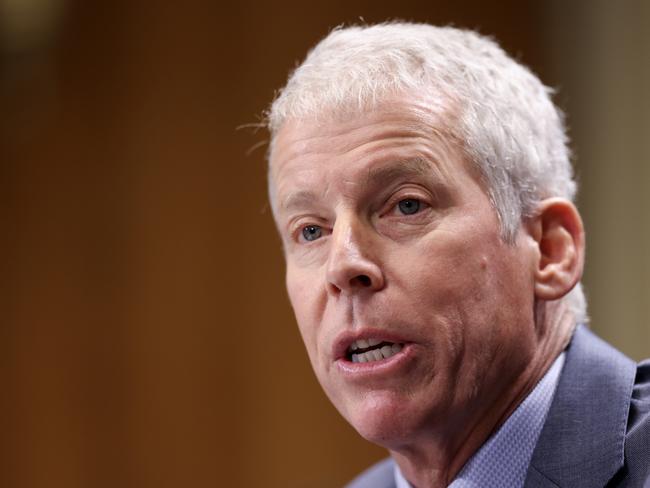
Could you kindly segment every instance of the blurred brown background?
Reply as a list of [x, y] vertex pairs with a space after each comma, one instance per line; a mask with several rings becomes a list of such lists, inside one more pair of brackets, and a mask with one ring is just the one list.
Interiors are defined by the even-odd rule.
[[357, 437], [328, 403], [312, 376], [283, 288], [283, 261], [266, 201], [264, 147], [249, 150], [266, 139], [266, 132], [237, 127], [255, 122], [308, 47], [339, 23], [399, 18], [472, 27], [493, 35], [512, 53], [559, 90], [557, 101], [568, 111], [582, 188], [579, 203], [587, 224], [589, 246], [586, 283], [594, 329], [636, 359], [650, 355], [650, 129], [649, 116], [650, 4], [642, 0], [621, 1], [404, 1], [364, 0], [316, 2], [173, 2], [138, 0], [0, 0], [0, 218], [2, 222], [0, 312], [0, 487], [336, 487], [384, 454]]

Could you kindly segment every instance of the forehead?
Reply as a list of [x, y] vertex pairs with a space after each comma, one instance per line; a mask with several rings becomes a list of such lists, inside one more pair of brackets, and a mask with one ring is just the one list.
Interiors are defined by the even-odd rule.
[[[444, 171], [444, 166], [431, 164], [448, 160], [450, 152], [459, 153], [458, 145], [450, 130], [455, 123], [455, 111], [437, 99], [407, 99], [387, 100], [371, 110], [361, 113], [287, 121], [277, 133], [271, 153], [269, 172], [271, 196], [275, 208], [278, 199], [283, 200], [289, 193], [294, 194], [309, 182], [320, 179], [324, 181], [328, 174], [347, 175], [350, 183], [362, 184], [376, 170], [373, 168], [389, 162], [400, 163], [408, 162], [405, 170], [423, 171], [424, 166]], [[389, 177], [391, 173], [403, 171], [402, 167], [383, 170], [383, 176]]]
[[271, 160], [286, 159], [284, 152], [293, 150], [301, 154], [309, 144], [316, 149], [319, 142], [329, 146], [331, 139], [343, 136], [350, 136], [349, 144], [354, 145], [353, 136], [372, 137], [375, 128], [392, 125], [398, 129], [443, 132], [452, 132], [448, 129], [456, 124], [458, 111], [449, 100], [440, 96], [404, 93], [386, 96], [374, 104], [362, 109], [346, 110], [325, 110], [314, 115], [298, 119], [290, 118], [284, 122], [275, 135], [272, 145]]

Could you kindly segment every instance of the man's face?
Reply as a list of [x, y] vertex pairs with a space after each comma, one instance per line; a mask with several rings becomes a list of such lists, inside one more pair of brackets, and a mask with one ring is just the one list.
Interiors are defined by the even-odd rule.
[[522, 226], [514, 245], [502, 241], [497, 216], [481, 184], [460, 150], [441, 130], [445, 109], [432, 113], [424, 102], [397, 100], [380, 105], [379, 109], [344, 120], [287, 122], [278, 133], [271, 163], [275, 215], [285, 248], [287, 289], [312, 366], [324, 390], [342, 415], [366, 438], [391, 449], [427, 431], [427, 435], [471, 428], [471, 423], [485, 415], [522, 372], [533, 355], [536, 333], [533, 320], [535, 243]]

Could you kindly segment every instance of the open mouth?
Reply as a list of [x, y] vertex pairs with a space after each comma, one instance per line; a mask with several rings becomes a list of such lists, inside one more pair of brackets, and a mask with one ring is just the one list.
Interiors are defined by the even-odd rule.
[[348, 347], [346, 356], [349, 362], [360, 363], [378, 361], [389, 358], [402, 350], [404, 344], [385, 341], [372, 338], [367, 340], [359, 340], [355, 341]]

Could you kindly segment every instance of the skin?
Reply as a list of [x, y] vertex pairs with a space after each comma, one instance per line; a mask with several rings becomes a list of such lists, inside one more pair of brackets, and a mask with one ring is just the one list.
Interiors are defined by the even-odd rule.
[[[285, 248], [287, 289], [313, 369], [328, 398], [363, 437], [390, 450], [405, 476], [415, 487], [447, 486], [466, 462], [536, 384], [569, 340], [574, 320], [557, 299], [567, 293], [581, 277], [584, 243], [581, 218], [571, 203], [557, 198], [542, 201], [537, 216], [522, 222], [514, 244], [502, 241], [498, 219], [482, 184], [458, 145], [445, 135], [443, 120], [452, 119], [453, 111], [424, 99], [404, 96], [386, 100], [374, 110], [342, 119], [327, 118], [287, 121], [276, 136], [270, 167], [274, 214]], [[356, 369], [341, 350], [352, 339], [371, 336], [406, 345], [399, 354], [381, 363]]]

